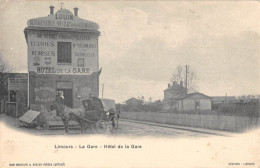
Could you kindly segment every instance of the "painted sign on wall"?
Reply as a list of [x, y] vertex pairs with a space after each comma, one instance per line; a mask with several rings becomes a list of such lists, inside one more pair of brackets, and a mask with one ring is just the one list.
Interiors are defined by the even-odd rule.
[[[34, 19], [30, 19], [27, 23], [29, 29], [26, 29], [26, 36], [27, 40], [28, 50], [29, 71], [33, 71], [39, 74], [48, 74], [81, 75], [88, 75], [92, 73], [98, 71], [98, 45], [99, 27], [96, 23], [86, 20], [82, 19], [77, 16], [73, 15], [69, 10], [65, 9], [60, 9], [54, 14], [52, 14], [46, 17], [42, 17]], [[51, 27], [55, 27], [55, 31], [48, 29], [48, 31], [41, 31]], [[73, 29], [65, 32], [62, 28], [73, 28]], [[87, 29], [89, 32], [79, 32], [80, 29]], [[37, 27], [37, 30], [32, 28]]]
[[34, 88], [35, 94], [35, 101], [37, 102], [44, 103], [51, 102], [55, 101], [55, 89], [51, 87], [37, 87], [39, 88]]
[[28, 34], [28, 45], [29, 71], [33, 71], [39, 74], [61, 74], [72, 75], [88, 75], [94, 72], [98, 71], [98, 47], [97, 36], [93, 36], [81, 34], [77, 34], [69, 33], [71, 34], [51, 33], [33, 32]]
[[96, 30], [100, 28], [99, 27], [96, 23], [82, 19], [77, 16], [74, 16], [69, 10], [65, 9], [60, 9], [60, 10], [55, 13], [57, 14], [46, 16], [48, 17], [43, 17], [39, 18], [31, 19], [27, 22], [27, 25], [31, 27], [49, 27], [66, 28], [85, 29], [92, 29]]

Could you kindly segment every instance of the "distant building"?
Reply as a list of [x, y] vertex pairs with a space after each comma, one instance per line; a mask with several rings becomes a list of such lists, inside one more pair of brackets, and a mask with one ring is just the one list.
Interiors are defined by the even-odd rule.
[[173, 84], [172, 85], [168, 84], [168, 88], [164, 90], [164, 96], [163, 105], [163, 109], [167, 110], [170, 109], [177, 109], [177, 98], [184, 96], [186, 94], [187, 90], [183, 85], [183, 83], [181, 80], [180, 84], [177, 84], [177, 82], [173, 82]]
[[260, 99], [260, 95], [245, 95], [241, 96], [238, 96], [236, 99], [237, 102], [242, 102], [247, 103], [245, 102], [259, 101]]
[[216, 96], [212, 97], [212, 104], [217, 104], [230, 102], [228, 103], [232, 102], [235, 102], [236, 101], [236, 97], [234, 96]]
[[141, 101], [135, 98], [131, 98], [125, 101], [126, 106], [127, 105], [136, 105], [141, 104]]
[[139, 111], [140, 109], [141, 104], [142, 106], [142, 102], [139, 100], [135, 98], [131, 98], [127, 100], [123, 103], [125, 103], [127, 108], [128, 108], [127, 111]]
[[211, 97], [210, 97], [198, 92], [196, 92], [194, 93], [188, 94], [182, 97], [179, 97], [177, 100], [177, 104], [179, 112], [180, 111], [197, 110], [211, 110]]

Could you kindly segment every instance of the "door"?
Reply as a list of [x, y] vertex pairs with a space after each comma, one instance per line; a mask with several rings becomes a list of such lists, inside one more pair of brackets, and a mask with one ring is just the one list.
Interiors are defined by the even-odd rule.
[[199, 101], [195, 101], [195, 111], [196, 109], [199, 110], [200, 108], [200, 102]]
[[61, 94], [64, 98], [64, 104], [69, 107], [73, 107], [73, 98], [72, 89], [61, 89], [57, 88], [57, 93], [61, 93]]

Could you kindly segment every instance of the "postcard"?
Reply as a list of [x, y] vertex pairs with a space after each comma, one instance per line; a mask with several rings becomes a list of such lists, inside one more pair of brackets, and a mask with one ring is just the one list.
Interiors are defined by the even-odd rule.
[[24, 167], [43, 168], [56, 167], [81, 168], [85, 167], [108, 168], [180, 167], [203, 168], [259, 168], [260, 164], [260, 112], [259, 108], [260, 92], [260, 55], [259, 2], [254, 1], [96, 1], [42, 0], [38, 1], [26, 0], [1, 0], [0, 5], [0, 144], [0, 167]]

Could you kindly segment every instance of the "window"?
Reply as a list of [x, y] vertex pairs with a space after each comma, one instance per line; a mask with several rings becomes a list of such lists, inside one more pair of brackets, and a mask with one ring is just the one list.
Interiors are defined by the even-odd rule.
[[84, 67], [84, 58], [78, 58], [78, 67]]
[[72, 53], [71, 55], [71, 42], [58, 42], [58, 63], [71, 63], [71, 59], [72, 61], [71, 57]]

